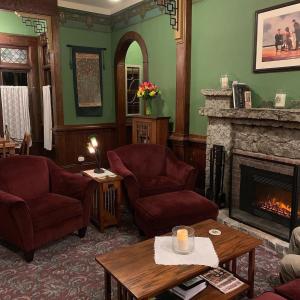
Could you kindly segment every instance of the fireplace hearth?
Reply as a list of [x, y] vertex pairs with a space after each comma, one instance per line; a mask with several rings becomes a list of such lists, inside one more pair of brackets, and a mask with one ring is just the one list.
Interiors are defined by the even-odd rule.
[[[281, 238], [287, 241], [289, 239], [292, 229], [300, 224], [299, 187], [299, 172], [300, 168], [297, 166], [288, 166], [280, 164], [275, 164], [271, 162], [258, 160], [251, 158], [234, 156], [233, 161], [233, 174], [238, 180], [232, 180], [232, 200], [230, 204], [230, 217], [246, 224], [256, 227]], [[280, 172], [280, 167], [284, 168]]]

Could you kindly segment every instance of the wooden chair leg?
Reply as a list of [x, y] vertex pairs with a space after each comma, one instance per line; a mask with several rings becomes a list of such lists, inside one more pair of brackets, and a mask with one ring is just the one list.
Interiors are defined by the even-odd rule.
[[86, 231], [87, 231], [87, 227], [84, 227], [78, 230], [78, 236], [81, 238], [85, 237]]
[[33, 261], [34, 255], [34, 250], [30, 250], [32, 251], [24, 252], [24, 258], [27, 263], [28, 261], [28, 263]]

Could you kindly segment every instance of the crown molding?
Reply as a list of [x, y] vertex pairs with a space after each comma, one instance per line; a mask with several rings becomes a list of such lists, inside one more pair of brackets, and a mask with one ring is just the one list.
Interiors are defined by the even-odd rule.
[[94, 31], [103, 31], [105, 32], [126, 27], [129, 25], [138, 23], [144, 20], [161, 15], [163, 11], [155, 4], [153, 0], [145, 0], [132, 6], [112, 15], [107, 15], [95, 13], [80, 10], [68, 9], [70, 8], [59, 7], [59, 18], [61, 26], [69, 27], [87, 29]]
[[82, 11], [104, 15], [106, 15], [110, 16], [138, 3], [143, 2], [143, 0], [128, 0], [124, 2], [121, 2], [116, 8], [110, 9], [92, 5], [90, 5], [79, 3], [63, 0], [58, 0], [58, 5], [59, 7]]

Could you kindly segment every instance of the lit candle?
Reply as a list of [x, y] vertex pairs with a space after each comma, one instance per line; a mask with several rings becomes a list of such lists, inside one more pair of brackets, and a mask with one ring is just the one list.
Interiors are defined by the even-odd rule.
[[181, 229], [177, 230], [177, 235], [178, 249], [181, 251], [188, 251], [189, 247], [188, 238], [188, 230], [184, 229]]
[[223, 75], [221, 78], [221, 88], [224, 89], [228, 89], [229, 87], [229, 80], [227, 75]]

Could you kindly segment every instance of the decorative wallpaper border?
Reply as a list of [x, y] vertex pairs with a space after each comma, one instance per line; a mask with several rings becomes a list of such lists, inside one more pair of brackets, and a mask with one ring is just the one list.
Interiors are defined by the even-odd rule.
[[135, 5], [121, 11], [110, 16], [93, 13], [90, 12], [80, 11], [62, 7], [59, 7], [59, 18], [61, 26], [92, 30], [93, 31], [109, 32], [113, 30], [121, 29], [130, 25], [135, 24], [140, 22], [160, 15], [164, 13], [163, 9], [157, 6], [153, 0], [146, 0]]

